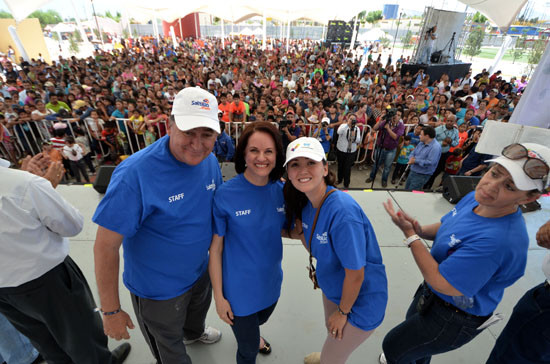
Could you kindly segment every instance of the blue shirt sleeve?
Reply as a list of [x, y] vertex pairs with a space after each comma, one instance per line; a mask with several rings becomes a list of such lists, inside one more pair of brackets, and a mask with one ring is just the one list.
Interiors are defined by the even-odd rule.
[[336, 254], [342, 265], [345, 269], [358, 270], [364, 267], [366, 260], [366, 245], [364, 227], [361, 221], [354, 218], [351, 214], [346, 213], [339, 217], [337, 222], [331, 228], [330, 232], [332, 244]]
[[223, 207], [222, 198], [220, 198], [219, 193], [216, 193], [213, 203], [213, 232], [219, 236], [225, 236], [227, 229], [227, 215], [226, 211], [224, 211]]
[[133, 237], [138, 230], [141, 222], [144, 218], [144, 208], [142, 204], [142, 197], [138, 189], [133, 187], [126, 182], [127, 174], [123, 173], [117, 173], [119, 166], [113, 174], [106, 194], [99, 204], [92, 219], [97, 224], [112, 231], [114, 231], [126, 237]]

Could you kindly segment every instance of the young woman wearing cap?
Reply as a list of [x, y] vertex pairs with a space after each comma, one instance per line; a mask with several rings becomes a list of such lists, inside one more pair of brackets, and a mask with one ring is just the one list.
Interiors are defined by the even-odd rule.
[[[302, 241], [306, 248], [317, 261], [316, 272], [319, 286], [322, 290], [326, 325], [328, 333], [321, 353], [312, 353], [306, 357], [305, 363], [340, 364], [345, 363], [350, 354], [363, 342], [367, 339], [383, 320], [387, 301], [387, 281], [380, 251], [374, 231], [368, 219], [359, 205], [349, 195], [334, 188], [335, 176], [328, 168], [323, 148], [317, 139], [304, 137], [296, 140], [288, 146], [286, 164], [289, 179], [284, 188], [287, 222], [288, 227], [295, 223], [302, 228]], [[318, 219], [313, 223], [318, 210]]]
[[[406, 238], [405, 244], [409, 247], [424, 278], [424, 282], [417, 291], [407, 312], [405, 321], [394, 328], [386, 335], [383, 344], [384, 353], [380, 357], [380, 363], [428, 363], [432, 355], [453, 350], [469, 342], [483, 330], [483, 325], [490, 318], [501, 299], [505, 288], [510, 286], [525, 273], [529, 240], [521, 211], [518, 206], [536, 200], [545, 188], [543, 181], [549, 172], [550, 149], [536, 144], [525, 143], [507, 146], [487, 173], [482, 177], [475, 190], [463, 198], [452, 211], [435, 224], [421, 226], [419, 222], [402, 211], [395, 212], [390, 200], [383, 204], [393, 222], [402, 230]], [[434, 241], [431, 251], [427, 250], [420, 238]]]
[[210, 250], [209, 269], [217, 312], [221, 319], [230, 325], [235, 335], [238, 345], [236, 360], [238, 364], [252, 364], [256, 362], [257, 353], [269, 354], [271, 350], [270, 344], [260, 336], [260, 325], [264, 324], [273, 312], [280, 295], [282, 279], [282, 246], [281, 233], [285, 225], [284, 202], [281, 184], [279, 180], [283, 173], [283, 158], [282, 143], [279, 131], [269, 122], [255, 122], [245, 128], [237, 146], [235, 157], [235, 167], [238, 175], [218, 188], [214, 200], [213, 212], [214, 220], [214, 234]]

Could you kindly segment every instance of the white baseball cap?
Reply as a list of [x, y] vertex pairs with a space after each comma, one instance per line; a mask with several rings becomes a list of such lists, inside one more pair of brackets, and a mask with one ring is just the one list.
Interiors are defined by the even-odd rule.
[[293, 159], [300, 157], [305, 157], [313, 160], [319, 162], [325, 159], [325, 153], [323, 148], [321, 144], [317, 139], [309, 137], [302, 137], [295, 140], [288, 145], [286, 152], [286, 160], [283, 166], [286, 166], [287, 163]]
[[199, 87], [187, 87], [177, 93], [173, 102], [171, 114], [174, 118], [176, 125], [181, 131], [185, 131], [196, 128], [203, 127], [209, 128], [220, 134], [220, 129], [218, 115], [218, 104], [214, 95]]
[[[542, 192], [549, 187], [548, 185], [550, 177], [547, 174], [546, 178], [537, 179], [533, 179], [526, 174], [523, 168], [526, 161], [525, 158], [513, 160], [503, 156], [498, 157], [487, 161], [490, 162], [494, 162], [499, 164], [505, 168], [508, 171], [512, 178], [516, 187], [520, 190], [529, 191], [535, 189]], [[540, 159], [550, 167], [550, 148], [534, 143], [519, 143], [527, 149], [529, 157]]]

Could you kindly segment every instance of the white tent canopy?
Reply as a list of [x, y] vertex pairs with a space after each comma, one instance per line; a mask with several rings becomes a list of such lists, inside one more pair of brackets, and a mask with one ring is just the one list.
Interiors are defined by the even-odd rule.
[[393, 36], [389, 35], [380, 29], [379, 28], [375, 28], [370, 30], [359, 35], [358, 35], [357, 39], [359, 42], [372, 41], [378, 41], [383, 38], [386, 38], [390, 40], [393, 40]]
[[[223, 0], [204, 0], [201, 5], [175, 0], [124, 0], [123, 3], [128, 12], [128, 16], [140, 21], [147, 21], [153, 19], [161, 19], [170, 22], [194, 12], [204, 12], [232, 22], [238, 22], [257, 15], [271, 18], [286, 22], [298, 19], [309, 19], [325, 24], [332, 19], [348, 20], [366, 8], [363, 2], [358, 1], [348, 2], [343, 6], [327, 0], [280, 0], [276, 2], [264, 0], [235, 0], [231, 1]], [[501, 28], [507, 28], [528, 0], [459, 0], [484, 14]], [[4, 0], [14, 18], [19, 22], [36, 10], [52, 0]]]
[[[97, 17], [97, 24], [98, 22], [102, 32], [108, 33], [114, 35], [112, 34], [122, 35], [122, 28], [121, 24], [109, 18]], [[82, 25], [91, 29], [97, 29], [96, 18], [83, 22], [82, 21]]]
[[59, 23], [54, 26], [51, 29], [52, 32], [61, 33], [71, 33], [76, 31], [77, 29], [77, 27], [73, 24], [61, 23]]

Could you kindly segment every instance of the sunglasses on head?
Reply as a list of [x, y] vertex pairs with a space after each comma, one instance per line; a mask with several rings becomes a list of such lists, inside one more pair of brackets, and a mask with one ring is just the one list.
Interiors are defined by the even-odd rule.
[[526, 159], [523, 165], [523, 170], [527, 176], [533, 179], [542, 179], [546, 189], [548, 188], [548, 175], [550, 171], [550, 168], [547, 163], [543, 160], [537, 157], [533, 157], [529, 156], [529, 150], [524, 146], [518, 143], [514, 143], [505, 147], [502, 151], [502, 155], [507, 158], [513, 160]]

